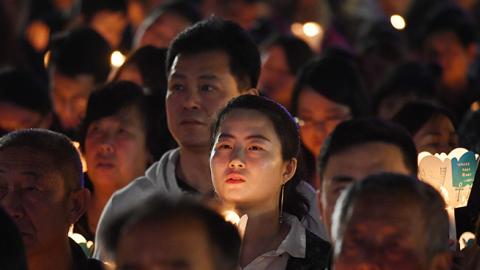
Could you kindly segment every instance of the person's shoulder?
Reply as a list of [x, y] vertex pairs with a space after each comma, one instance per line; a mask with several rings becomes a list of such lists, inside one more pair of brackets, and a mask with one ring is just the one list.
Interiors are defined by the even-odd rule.
[[306, 229], [306, 239], [307, 255], [308, 257], [308, 253], [319, 255], [321, 257], [325, 256], [323, 255], [328, 255], [331, 251], [331, 244], [327, 241], [314, 234], [314, 233]]
[[154, 185], [153, 182], [149, 178], [145, 176], [142, 176], [137, 178], [130, 183], [128, 185], [121, 189], [116, 191], [112, 196], [112, 201], [115, 203], [119, 202], [117, 201], [122, 201], [129, 200], [129, 198], [135, 198], [142, 195], [144, 193], [149, 193], [150, 189], [151, 191]]
[[72, 254], [73, 258], [73, 264], [75, 269], [84, 270], [101, 270], [105, 269], [104, 263], [99, 260], [91, 258], [88, 258], [80, 246], [73, 240], [69, 238], [69, 241]]
[[106, 269], [103, 263], [99, 260], [91, 258], [90, 257], [87, 261], [87, 266], [86, 270], [102, 270]]
[[308, 230], [306, 230], [306, 259], [315, 267], [311, 269], [327, 269], [330, 264], [332, 253], [332, 248], [331, 244]]
[[308, 199], [310, 200], [312, 198], [316, 197], [316, 191], [314, 187], [309, 183], [303, 180], [301, 181], [300, 181], [296, 188], [298, 192], [299, 192], [303, 195]]
[[168, 192], [169, 188], [168, 187], [173, 185], [170, 183], [166, 183], [169, 174], [171, 174], [170, 170], [174, 171], [174, 168], [167, 171], [167, 167], [171, 166], [178, 154], [178, 149], [172, 149], [164, 154], [159, 161], [152, 164], [146, 171], [144, 176], [140, 176], [121, 189], [117, 191], [112, 195], [111, 200], [115, 208], [120, 204], [131, 205], [133, 202], [138, 201], [149, 196], [155, 192]]
[[307, 229], [305, 229], [306, 235], [306, 249], [305, 258], [295, 258], [291, 257], [287, 264], [287, 270], [293, 269], [298, 270], [320, 270], [327, 269], [330, 261], [331, 252], [331, 247], [330, 243], [322, 239], [311, 232]]

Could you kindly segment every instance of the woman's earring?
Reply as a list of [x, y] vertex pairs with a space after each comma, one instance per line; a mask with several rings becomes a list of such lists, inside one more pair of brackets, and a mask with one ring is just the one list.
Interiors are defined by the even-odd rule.
[[284, 223], [283, 222], [283, 209], [284, 193], [284, 185], [285, 187], [284, 183], [281, 187], [280, 204], [279, 221], [280, 224]]

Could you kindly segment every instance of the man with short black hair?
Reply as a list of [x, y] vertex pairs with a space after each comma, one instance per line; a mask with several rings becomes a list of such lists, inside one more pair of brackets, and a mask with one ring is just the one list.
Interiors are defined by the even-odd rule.
[[333, 131], [330, 137], [326, 140], [318, 160], [318, 170], [320, 182], [320, 197], [319, 201], [321, 214], [329, 235], [331, 231], [331, 219], [334, 207], [341, 191], [353, 182], [357, 181], [371, 174], [383, 172], [394, 172], [413, 176], [417, 174], [417, 154], [415, 146], [409, 134], [401, 126], [375, 118], [351, 120], [342, 123]]
[[368, 177], [364, 180], [355, 182], [339, 198], [334, 212], [332, 230], [334, 246], [334, 269], [343, 270], [367, 269], [442, 270], [452, 269], [452, 255], [449, 250], [448, 240], [449, 226], [448, 215], [445, 209], [445, 202], [439, 193], [431, 186], [413, 177], [402, 175], [385, 173]]
[[98, 33], [91, 29], [87, 28], [79, 28], [55, 37], [51, 45], [51, 50], [49, 64], [49, 70], [51, 89], [50, 93], [55, 114], [53, 130], [58, 131], [67, 135], [73, 139], [78, 139], [78, 128], [84, 116], [89, 95], [97, 86], [105, 82], [110, 71], [110, 57], [111, 49], [107, 42]]
[[90, 198], [90, 192], [83, 187], [83, 175], [81, 162], [78, 152], [69, 139], [63, 135], [51, 131], [38, 129], [32, 129], [13, 132], [0, 138], [0, 204], [13, 219], [21, 233], [27, 256], [28, 268], [32, 270], [55, 269], [63, 270], [72, 269], [102, 269], [101, 263], [94, 260], [88, 260], [79, 246], [68, 237], [69, 228], [83, 215]]
[[168, 51], [166, 71], [168, 80], [168, 87], [166, 95], [166, 109], [168, 128], [180, 147], [167, 152], [145, 172], [145, 176], [138, 178], [126, 187], [114, 193], [105, 207], [97, 227], [95, 257], [105, 259], [103, 237], [106, 232], [104, 227], [106, 223], [120, 212], [155, 192], [166, 193], [172, 196], [179, 196], [184, 193], [193, 193], [208, 196], [214, 196], [209, 165], [209, 159], [211, 132], [210, 127], [216, 118], [218, 111], [226, 105], [229, 100], [241, 94], [255, 92], [260, 70], [260, 57], [256, 45], [241, 27], [231, 22], [216, 18], [212, 18], [198, 23], [179, 34], [172, 43]]
[[52, 108], [47, 85], [36, 79], [33, 74], [27, 71], [19, 69], [1, 69], [0, 74], [0, 135], [16, 130], [28, 128], [49, 128], [52, 122]]
[[112, 220], [107, 229], [107, 245], [115, 260], [116, 266], [121, 269], [152, 269], [156, 267], [162, 268], [192, 269], [233, 270], [237, 269], [240, 251], [240, 236], [235, 226], [227, 221], [220, 215], [200, 202], [187, 197], [177, 200], [160, 196], [153, 196], [140, 205], [129, 210]]

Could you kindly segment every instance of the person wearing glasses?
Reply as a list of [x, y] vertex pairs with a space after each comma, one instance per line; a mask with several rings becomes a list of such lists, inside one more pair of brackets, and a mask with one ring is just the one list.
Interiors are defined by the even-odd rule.
[[353, 62], [352, 56], [345, 51], [338, 49], [331, 49], [323, 55], [312, 60], [302, 69], [297, 78], [292, 98], [292, 102], [291, 111], [300, 127], [300, 134], [303, 147], [303, 157], [305, 161], [306, 169], [305, 174], [306, 180], [310, 181], [315, 187], [318, 187], [315, 175], [315, 158], [320, 154], [320, 150], [325, 139], [335, 128], [339, 124], [344, 121], [354, 118], [366, 115], [368, 110], [368, 106], [358, 71]]

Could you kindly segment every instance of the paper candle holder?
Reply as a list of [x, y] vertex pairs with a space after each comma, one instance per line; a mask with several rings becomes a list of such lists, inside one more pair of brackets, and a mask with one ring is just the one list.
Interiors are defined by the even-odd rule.
[[470, 194], [477, 169], [479, 158], [477, 154], [464, 148], [455, 148], [447, 155], [446, 153], [434, 154], [427, 152], [422, 152], [418, 155], [419, 179], [430, 184], [440, 192], [444, 198], [447, 205], [453, 208], [463, 207], [467, 205]]

